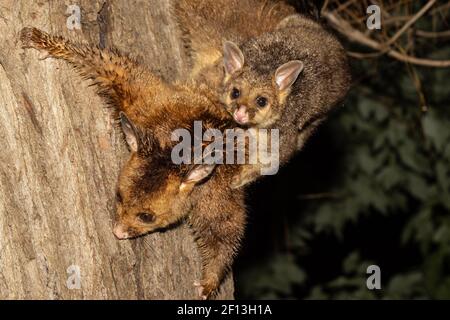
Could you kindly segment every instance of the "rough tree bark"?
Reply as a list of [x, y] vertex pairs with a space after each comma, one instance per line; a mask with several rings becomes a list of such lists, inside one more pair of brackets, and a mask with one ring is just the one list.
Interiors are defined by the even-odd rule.
[[[74, 40], [84, 40], [102, 47], [114, 45], [123, 51], [137, 54], [140, 60], [171, 81], [186, 71], [186, 61], [182, 54], [178, 31], [169, 13], [169, 0], [136, 1], [120, 0], [68, 0], [50, 1], [0, 0], [0, 266], [0, 298], [62, 299], [193, 299], [197, 297], [193, 282], [201, 274], [197, 251], [189, 229], [183, 226], [130, 241], [117, 241], [111, 233], [116, 182], [120, 167], [127, 155], [127, 151], [107, 109], [87, 82], [82, 81], [65, 62], [50, 59], [39, 61], [37, 51], [21, 49], [17, 34], [25, 26], [35, 26], [51, 33], [57, 33]], [[81, 9], [82, 30], [72, 31], [66, 28], [67, 6], [76, 3]], [[67, 281], [73, 271], [69, 266], [79, 266], [81, 280], [81, 289], [68, 289]], [[229, 277], [222, 286], [219, 298], [233, 298], [233, 281]]]

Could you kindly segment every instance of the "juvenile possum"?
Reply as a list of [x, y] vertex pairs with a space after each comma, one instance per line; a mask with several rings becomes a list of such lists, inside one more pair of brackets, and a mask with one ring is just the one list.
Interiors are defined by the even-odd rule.
[[[301, 149], [308, 138], [334, 107], [343, 100], [350, 87], [350, 75], [346, 53], [337, 39], [319, 24], [301, 15], [292, 15], [281, 21], [277, 29], [246, 41], [240, 48], [232, 42], [225, 42], [223, 58], [224, 73], [222, 85], [218, 92], [221, 100], [230, 114], [238, 124], [251, 128], [272, 128], [280, 130], [280, 163], [286, 162], [297, 150]], [[233, 182], [234, 188], [244, 185], [259, 176], [259, 165], [244, 165], [241, 173]]]
[[33, 48], [45, 53], [50, 57], [62, 59], [68, 62], [86, 79], [91, 79], [97, 88], [99, 93], [113, 109], [114, 115], [118, 117], [127, 143], [131, 152], [130, 157], [120, 172], [116, 197], [117, 206], [114, 233], [118, 239], [127, 239], [165, 228], [186, 217], [196, 236], [202, 263], [202, 278], [196, 284], [200, 297], [205, 299], [214, 294], [231, 265], [244, 232], [245, 220], [244, 198], [242, 192], [230, 189], [229, 185], [238, 168], [233, 165], [175, 165], [171, 159], [171, 151], [175, 142], [170, 139], [173, 129], [184, 128], [192, 132], [193, 120], [202, 120], [203, 130], [209, 128], [224, 129], [236, 126], [222, 108], [217, 106], [210, 98], [214, 94], [205, 86], [190, 84], [168, 84], [132, 59], [112, 50], [103, 50], [83, 44], [75, 44], [61, 37], [53, 36], [35, 28], [23, 28], [20, 37], [24, 48]]
[[[236, 123], [245, 128], [255, 128], [278, 129], [280, 138], [279, 153], [281, 164], [287, 162], [297, 150], [301, 149], [309, 137], [330, 112], [345, 96], [350, 86], [350, 75], [346, 53], [336, 38], [319, 24], [310, 19], [295, 13], [294, 9], [282, 1], [267, 1], [259, 0], [231, 1], [224, 6], [213, 1], [201, 0], [196, 1], [178, 0], [175, 13], [184, 35], [186, 46], [193, 56], [194, 66], [191, 76], [198, 81], [209, 85]], [[239, 174], [233, 179], [232, 188], [238, 188], [251, 182], [261, 175], [261, 163], [243, 165]]]

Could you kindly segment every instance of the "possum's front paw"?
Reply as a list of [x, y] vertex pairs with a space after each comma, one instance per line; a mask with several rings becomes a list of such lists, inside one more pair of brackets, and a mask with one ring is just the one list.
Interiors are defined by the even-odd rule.
[[231, 181], [230, 186], [233, 189], [237, 189], [244, 185], [245, 183], [245, 181], [238, 175], [239, 176], [234, 176]]
[[230, 187], [233, 189], [238, 189], [246, 185], [255, 180], [258, 176], [257, 174], [242, 174], [233, 177], [230, 183]]
[[252, 165], [248, 166], [247, 165], [243, 166], [239, 173], [233, 176], [230, 182], [230, 187], [233, 189], [238, 189], [256, 180], [260, 175], [260, 169], [259, 165]]
[[196, 287], [199, 298], [203, 300], [209, 299], [213, 293], [218, 289], [219, 283], [217, 276], [211, 276], [210, 278], [204, 279], [200, 281], [196, 281], [194, 282], [194, 286]]

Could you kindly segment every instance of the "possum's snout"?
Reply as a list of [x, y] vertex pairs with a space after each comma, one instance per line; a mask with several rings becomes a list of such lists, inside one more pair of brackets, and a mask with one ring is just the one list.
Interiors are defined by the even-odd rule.
[[116, 223], [113, 229], [113, 233], [119, 240], [123, 240], [129, 238], [130, 236], [127, 230], [129, 229], [119, 223]]

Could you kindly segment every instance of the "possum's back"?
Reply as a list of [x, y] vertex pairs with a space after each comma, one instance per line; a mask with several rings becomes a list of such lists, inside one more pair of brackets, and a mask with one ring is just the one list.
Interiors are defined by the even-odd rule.
[[214, 61], [221, 56], [223, 40], [229, 40], [240, 44], [245, 40], [275, 29], [278, 23], [284, 18], [295, 13], [295, 9], [281, 1], [271, 0], [177, 0], [174, 6], [174, 11], [183, 34], [183, 41], [189, 55], [193, 56], [193, 64], [202, 64], [203, 66]]

